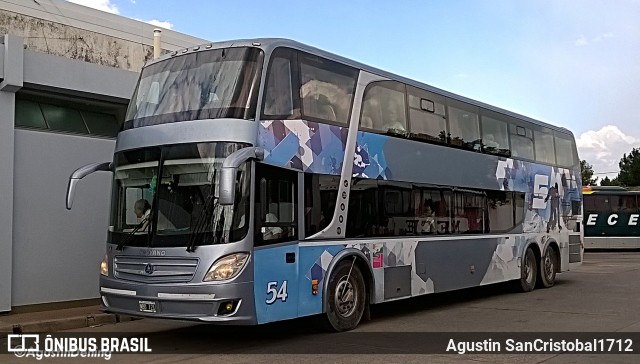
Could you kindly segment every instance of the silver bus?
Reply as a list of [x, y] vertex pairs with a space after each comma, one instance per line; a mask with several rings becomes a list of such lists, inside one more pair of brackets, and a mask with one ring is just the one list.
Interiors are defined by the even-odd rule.
[[100, 294], [104, 311], [146, 317], [187, 319], [223, 324], [256, 324], [322, 314], [331, 328], [340, 331], [352, 329], [368, 314], [369, 305], [421, 295], [509, 281], [524, 291], [553, 286], [557, 275], [582, 260], [582, 191], [579, 160], [572, 132], [429, 86], [300, 43], [283, 39], [258, 39], [212, 43], [171, 53], [144, 66], [117, 140], [113, 161], [81, 167], [71, 176], [66, 202], [70, 208], [75, 183], [95, 170], [114, 173], [106, 253], [100, 267]]

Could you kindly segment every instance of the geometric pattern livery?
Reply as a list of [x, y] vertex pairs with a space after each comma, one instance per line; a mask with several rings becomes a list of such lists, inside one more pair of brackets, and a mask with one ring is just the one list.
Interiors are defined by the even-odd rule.
[[341, 171], [348, 129], [336, 126], [301, 120], [262, 120], [259, 125], [257, 144], [265, 150], [265, 162], [276, 166], [289, 168], [305, 172], [339, 175]]
[[528, 199], [525, 203], [525, 213], [524, 232], [549, 233], [555, 233], [566, 232], [573, 229], [574, 220], [568, 217], [576, 215], [575, 210], [579, 208], [581, 185], [581, 179], [576, 171], [568, 169], [515, 160], [508, 158], [501, 158], [498, 162], [495, 175], [499, 188], [504, 191], [515, 191], [526, 192]]
[[358, 132], [357, 136], [355, 153], [354, 157], [353, 174], [354, 177], [388, 180], [392, 179], [392, 174], [385, 158], [384, 147], [389, 137], [387, 136], [371, 133]]
[[305, 276], [309, 280], [316, 280], [320, 283], [323, 279], [325, 275], [329, 265], [334, 256], [329, 251], [325, 250], [323, 252], [317, 259], [309, 270]]
[[[348, 128], [302, 120], [262, 120], [259, 125], [257, 144], [265, 150], [265, 162], [272, 165], [294, 169], [306, 172], [334, 175], [340, 175], [348, 132]], [[388, 180], [392, 179], [392, 174], [385, 158], [384, 147], [389, 138], [388, 136], [371, 133], [358, 132], [352, 172], [354, 177]]]

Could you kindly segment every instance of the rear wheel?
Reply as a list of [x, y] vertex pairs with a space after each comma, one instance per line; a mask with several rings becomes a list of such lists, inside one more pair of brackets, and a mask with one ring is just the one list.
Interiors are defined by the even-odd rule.
[[521, 269], [520, 287], [523, 292], [528, 292], [532, 291], [535, 287], [537, 275], [537, 264], [535, 254], [531, 248], [527, 248], [522, 262]]
[[345, 331], [354, 329], [360, 321], [363, 315], [366, 305], [365, 298], [366, 300], [365, 286], [363, 275], [353, 261], [346, 260], [339, 263], [333, 271], [328, 281], [327, 298], [327, 320], [332, 329], [336, 331]]
[[558, 266], [558, 261], [556, 252], [554, 248], [548, 245], [541, 259], [540, 268], [540, 272], [539, 276], [540, 278], [539, 285], [545, 288], [552, 287], [555, 283], [556, 274]]

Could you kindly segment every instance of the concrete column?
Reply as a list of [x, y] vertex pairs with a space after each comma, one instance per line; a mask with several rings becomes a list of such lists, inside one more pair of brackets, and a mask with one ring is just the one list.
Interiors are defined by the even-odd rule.
[[4, 80], [0, 84], [0, 312], [10, 311], [12, 302], [13, 236], [14, 190], [14, 136], [15, 114], [15, 94], [23, 85], [24, 54], [23, 39], [16, 36], [4, 35], [3, 54], [2, 64]]

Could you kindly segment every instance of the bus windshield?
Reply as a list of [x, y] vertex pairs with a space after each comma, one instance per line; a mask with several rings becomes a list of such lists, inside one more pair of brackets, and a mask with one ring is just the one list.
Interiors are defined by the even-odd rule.
[[173, 57], [153, 64], [143, 69], [140, 79], [129, 105], [125, 120], [124, 129], [174, 122], [201, 119], [231, 118], [254, 119], [255, 115], [261, 65], [263, 54], [258, 48], [238, 47], [196, 52]]
[[150, 148], [116, 153], [109, 234], [109, 242], [117, 245], [170, 247], [195, 246], [233, 242], [241, 239], [247, 234], [249, 203], [249, 175], [244, 165], [239, 168], [235, 205], [226, 206], [218, 204], [216, 199], [220, 170], [224, 158], [244, 145], [236, 143], [202, 143]]

